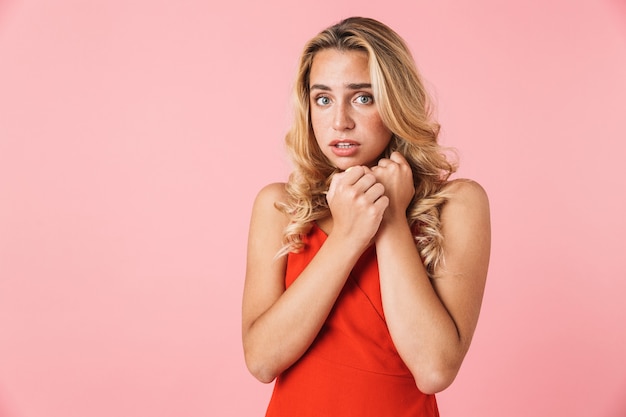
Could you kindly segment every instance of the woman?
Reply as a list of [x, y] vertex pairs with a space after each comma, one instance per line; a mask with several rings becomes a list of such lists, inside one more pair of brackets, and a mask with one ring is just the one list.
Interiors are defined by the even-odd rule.
[[252, 374], [264, 383], [277, 380], [266, 416], [438, 416], [434, 394], [451, 385], [467, 352], [477, 323], [487, 272], [490, 247], [489, 207], [486, 193], [476, 182], [448, 179], [455, 170], [437, 143], [439, 125], [432, 119], [429, 99], [405, 42], [386, 25], [369, 18], [349, 18], [321, 32], [304, 47], [295, 88], [295, 121], [285, 140], [295, 168], [286, 184], [271, 184], [261, 190], [254, 203], [249, 236], [247, 267], [243, 303], [243, 342], [246, 362]]

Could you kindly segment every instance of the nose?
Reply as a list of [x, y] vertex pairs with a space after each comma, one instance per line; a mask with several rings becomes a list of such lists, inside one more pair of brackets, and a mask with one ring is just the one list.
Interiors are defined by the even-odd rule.
[[335, 109], [333, 120], [333, 128], [338, 131], [350, 129], [354, 128], [354, 121], [351, 116], [350, 106], [342, 103], [338, 103], [335, 107], [334, 111]]

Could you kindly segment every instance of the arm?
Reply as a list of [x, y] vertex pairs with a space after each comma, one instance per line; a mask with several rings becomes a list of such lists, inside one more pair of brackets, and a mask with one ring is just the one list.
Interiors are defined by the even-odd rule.
[[401, 190], [406, 181], [408, 168], [409, 181], [411, 185], [410, 169], [402, 157], [395, 156], [394, 164], [375, 170], [377, 177], [385, 184], [391, 203], [376, 240], [383, 305], [390, 333], [400, 355], [411, 371], [419, 388], [426, 393], [437, 393], [449, 386], [456, 376], [470, 344], [478, 319], [486, 279], [490, 248], [490, 229], [488, 199], [482, 187], [473, 182], [453, 182], [448, 185], [451, 197], [441, 210], [442, 233], [444, 238], [445, 264], [436, 272], [440, 277], [430, 281], [416, 247], [404, 213], [408, 203]]
[[334, 220], [333, 230], [314, 258], [290, 287], [285, 290], [286, 257], [273, 259], [282, 245], [282, 232], [288, 221], [285, 215], [274, 207], [275, 201], [285, 201], [284, 184], [269, 185], [260, 192], [254, 204], [250, 227], [246, 276], [243, 301], [242, 329], [244, 351], [247, 365], [252, 374], [263, 382], [269, 382], [299, 359], [316, 337], [334, 304], [353, 266], [372, 239], [378, 228], [388, 201], [381, 185], [375, 186], [376, 181], [373, 175], [365, 176], [363, 169], [335, 175], [328, 196]]

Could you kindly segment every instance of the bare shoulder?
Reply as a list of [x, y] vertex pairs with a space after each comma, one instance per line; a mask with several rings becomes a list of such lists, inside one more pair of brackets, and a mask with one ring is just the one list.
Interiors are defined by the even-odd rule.
[[472, 209], [480, 211], [489, 211], [489, 202], [487, 194], [484, 188], [478, 182], [468, 179], [457, 179], [449, 182], [444, 188], [444, 189], [448, 195], [448, 201], [446, 205], [450, 208], [457, 209], [463, 208], [466, 209]]
[[284, 183], [275, 183], [266, 186], [259, 191], [253, 206], [248, 239], [247, 269], [246, 280], [250, 282], [268, 282], [268, 276], [274, 277], [269, 282], [278, 283], [282, 282], [282, 265], [284, 261], [284, 257], [278, 262], [274, 262], [275, 256], [283, 245], [283, 232], [289, 221], [288, 217], [277, 205], [286, 201], [287, 194]]
[[[272, 183], [262, 188], [257, 195], [253, 205], [250, 223], [249, 238], [249, 255], [257, 254], [262, 258], [267, 258], [272, 259], [275, 254], [283, 245], [282, 238], [283, 232], [289, 221], [288, 216], [279, 208], [279, 204], [287, 202], [287, 193], [284, 183]], [[270, 257], [268, 250], [272, 252]]]
[[261, 189], [257, 195], [256, 201], [261, 203], [265, 202], [266, 203], [270, 201], [281, 202], [285, 202], [287, 197], [286, 188], [286, 184], [278, 182], [279, 183], [272, 183], [265, 186]]
[[486, 192], [482, 186], [476, 182], [471, 180], [462, 179], [453, 181], [446, 185], [446, 189], [449, 198], [442, 208], [441, 215], [442, 232], [444, 236], [444, 246], [449, 263], [454, 263], [453, 259], [470, 255], [474, 262], [479, 261], [486, 267], [489, 258], [491, 235], [490, 212], [489, 201]]
[[253, 216], [259, 215], [265, 218], [269, 217], [279, 222], [282, 218], [286, 222], [287, 218], [276, 206], [287, 201], [287, 195], [285, 183], [272, 183], [262, 188], [257, 195], [254, 203], [253, 212]]

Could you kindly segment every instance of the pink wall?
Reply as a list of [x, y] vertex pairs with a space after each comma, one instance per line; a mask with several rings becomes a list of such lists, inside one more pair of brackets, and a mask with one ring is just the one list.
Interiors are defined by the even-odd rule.
[[439, 102], [444, 142], [460, 149], [463, 176], [475, 178], [489, 191], [493, 213], [493, 254], [484, 308], [472, 349], [455, 384], [439, 396], [443, 416], [476, 417], [580, 416], [623, 417], [626, 413], [626, 264], [625, 260], [626, 210], [626, 6], [623, 0], [473, 1], [395, 1], [375, 2], [320, 0], [307, 11], [298, 1], [274, 0], [267, 2], [146, 1], [0, 1], [0, 417], [209, 416], [261, 416], [271, 388], [255, 381], [245, 370], [240, 343], [240, 308], [248, 217], [253, 196], [263, 184], [284, 179], [288, 170], [281, 139], [288, 124], [289, 90], [301, 44], [320, 29], [346, 15], [368, 15], [386, 21], [407, 39]]

